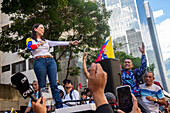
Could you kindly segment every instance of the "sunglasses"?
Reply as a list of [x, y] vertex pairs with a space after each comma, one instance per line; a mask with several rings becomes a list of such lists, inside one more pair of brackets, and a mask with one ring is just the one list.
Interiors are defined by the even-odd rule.
[[69, 81], [64, 82], [70, 84], [72, 82]]

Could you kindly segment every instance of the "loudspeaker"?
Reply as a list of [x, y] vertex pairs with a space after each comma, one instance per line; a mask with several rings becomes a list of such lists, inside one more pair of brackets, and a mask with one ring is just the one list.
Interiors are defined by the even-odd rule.
[[120, 67], [120, 63], [119, 59], [115, 59], [109, 58], [110, 59], [105, 59], [98, 62], [96, 63], [98, 63], [102, 66], [103, 70], [107, 73], [108, 78], [107, 79], [106, 87], [105, 88], [105, 92], [112, 92], [115, 96], [116, 94], [116, 87], [120, 86], [121, 84], [122, 86], [122, 80]]

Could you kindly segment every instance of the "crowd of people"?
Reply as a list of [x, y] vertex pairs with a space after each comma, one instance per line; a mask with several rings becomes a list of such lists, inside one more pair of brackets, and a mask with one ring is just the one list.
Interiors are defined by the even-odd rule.
[[[86, 64], [87, 52], [84, 52], [83, 57], [83, 71], [87, 79], [87, 88], [84, 89], [84, 91], [80, 92], [73, 88], [73, 84], [71, 80], [67, 79], [63, 80], [63, 86], [58, 84], [58, 88], [56, 80], [57, 71], [57, 67], [52, 55], [48, 51], [50, 46], [76, 45], [80, 42], [76, 41], [65, 42], [57, 41], [53, 41], [47, 40], [43, 38], [44, 28], [42, 24], [35, 24], [32, 28], [32, 33], [31, 37], [27, 39], [27, 45], [28, 49], [32, 51], [34, 59], [35, 59], [34, 64], [34, 69], [38, 82], [34, 81], [32, 85], [35, 91], [35, 95], [37, 98], [37, 102], [32, 102], [31, 99], [27, 108], [25, 112], [26, 113], [30, 111], [32, 106], [34, 112], [39, 113], [46, 113], [46, 101], [44, 97], [41, 97], [41, 94], [39, 93], [37, 88], [41, 89], [46, 86], [46, 75], [48, 75], [52, 92], [52, 95], [55, 101], [55, 105], [56, 109], [59, 108], [78, 105], [83, 104], [95, 103], [96, 107], [96, 113], [102, 113], [104, 112], [109, 113], [113, 113], [113, 110], [105, 96], [104, 91], [107, 81], [107, 74], [102, 68], [100, 64], [96, 63], [92, 63], [88, 70]], [[159, 113], [159, 106], [162, 105], [168, 108], [168, 105], [166, 101], [162, 90], [160, 86], [154, 84], [154, 72], [146, 72], [147, 68], [147, 61], [145, 53], [145, 46], [142, 42], [142, 48], [139, 47], [140, 52], [142, 53], [141, 62], [141, 67], [132, 71], [133, 63], [131, 59], [127, 58], [124, 61], [124, 66], [123, 64], [124, 69], [122, 69], [122, 79], [123, 85], [129, 85], [131, 88], [132, 97], [133, 101], [132, 113]], [[145, 83], [140, 85], [139, 79], [144, 75]], [[117, 109], [117, 113], [122, 113], [127, 112]], [[35, 83], [36, 85], [38, 87], [35, 87]]]

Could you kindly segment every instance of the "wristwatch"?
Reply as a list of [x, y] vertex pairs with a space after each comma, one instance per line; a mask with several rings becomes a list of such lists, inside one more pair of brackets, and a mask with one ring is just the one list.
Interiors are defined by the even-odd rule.
[[153, 102], [157, 103], [158, 101], [158, 99], [154, 99], [156, 100]]

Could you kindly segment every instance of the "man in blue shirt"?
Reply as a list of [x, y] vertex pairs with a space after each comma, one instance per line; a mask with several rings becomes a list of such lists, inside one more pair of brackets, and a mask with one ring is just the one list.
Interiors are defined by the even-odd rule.
[[[33, 81], [32, 86], [34, 90], [33, 96], [35, 96], [38, 100], [38, 95], [39, 91], [37, 90], [39, 90], [39, 86], [37, 81]], [[25, 113], [33, 113], [32, 110], [32, 104], [31, 103], [32, 99], [30, 97], [30, 100], [28, 106], [25, 111]]]
[[143, 74], [145, 74], [147, 67], [147, 62], [145, 54], [145, 46], [143, 42], [142, 44], [142, 48], [139, 47], [139, 49], [142, 54], [141, 63], [141, 67], [132, 71], [133, 65], [134, 67], [132, 60], [127, 58], [127, 59], [124, 60], [124, 66], [123, 64], [124, 70], [122, 70], [122, 77], [123, 85], [127, 85], [131, 86], [131, 91], [136, 97], [138, 101], [139, 108], [141, 109], [142, 113], [149, 113], [149, 110], [148, 109], [142, 101], [140, 95], [139, 90], [140, 92], [139, 85], [139, 78], [142, 77]]

